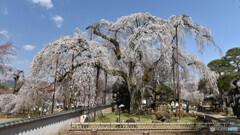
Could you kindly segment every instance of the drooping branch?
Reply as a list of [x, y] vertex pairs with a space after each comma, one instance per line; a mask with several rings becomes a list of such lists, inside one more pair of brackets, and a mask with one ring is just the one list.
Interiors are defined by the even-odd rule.
[[[66, 77], [70, 74], [71, 71], [69, 71], [65, 72], [62, 76], [58, 77], [57, 83], [58, 82], [62, 82], [65, 78]], [[84, 63], [80, 63], [78, 64], [74, 66], [73, 65], [73, 70], [82, 66]]]
[[93, 33], [103, 38], [104, 39], [108, 40], [110, 42], [115, 46], [114, 51], [117, 58], [119, 61], [121, 58], [121, 53], [119, 43], [117, 40], [110, 37], [100, 32], [99, 29], [100, 25], [98, 24], [94, 26], [90, 26], [85, 29], [87, 29], [92, 27], [93, 29]]

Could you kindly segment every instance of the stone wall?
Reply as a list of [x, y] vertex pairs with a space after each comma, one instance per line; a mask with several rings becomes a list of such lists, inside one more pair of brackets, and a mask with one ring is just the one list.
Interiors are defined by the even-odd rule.
[[103, 115], [108, 114], [112, 112], [112, 106], [114, 105], [106, 105], [104, 106], [100, 106], [93, 108], [86, 108], [78, 109], [70, 111], [63, 112], [47, 115], [18, 120], [10, 122], [2, 123], [0, 125], [0, 135], [51, 135], [58, 135], [59, 132], [63, 132], [70, 129], [70, 123], [79, 121], [80, 117], [80, 116], [84, 114], [87, 115], [89, 120], [93, 120], [95, 115], [95, 119]]

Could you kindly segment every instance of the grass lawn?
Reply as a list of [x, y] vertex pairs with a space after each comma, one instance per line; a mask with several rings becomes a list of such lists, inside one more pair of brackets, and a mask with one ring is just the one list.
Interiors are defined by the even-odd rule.
[[2, 123], [16, 120], [23, 119], [21, 118], [0, 118], [0, 123]]
[[[138, 115], [134, 115], [134, 116], [127, 113], [121, 113], [120, 117], [121, 121], [123, 120], [125, 121], [129, 119], [129, 118], [133, 118], [134, 119], [136, 123], [152, 123], [152, 116], [150, 115], [145, 115], [140, 117], [140, 122], [137, 120], [139, 120], [139, 116]], [[94, 122], [98, 123], [96, 122], [112, 122], [112, 123], [116, 122], [117, 118], [117, 113], [112, 113], [101, 117], [95, 120], [97, 121]]]
[[[125, 121], [125, 123], [127, 119], [132, 118], [134, 119], [136, 123], [152, 123], [152, 115], [142, 115], [140, 116], [140, 120], [139, 122], [139, 117], [138, 115], [134, 115], [134, 116], [130, 114], [126, 113], [121, 113], [120, 119]], [[104, 123], [105, 121], [105, 123], [109, 122], [113, 123], [116, 122], [117, 117], [117, 113], [112, 113], [101, 117], [97, 119], [96, 119], [95, 123], [99, 123], [100, 122]], [[198, 121], [197, 121], [195, 117], [191, 117], [181, 118], [181, 120], [178, 119], [178, 117], [173, 117], [171, 118], [176, 119], [178, 120], [171, 123], [189, 123], [200, 122]]]
[[[10, 117], [7, 118], [7, 114], [2, 112], [0, 112], [0, 123], [4, 123], [5, 122], [17, 120], [27, 118], [28, 112], [29, 111], [25, 111], [23, 114], [23, 112], [15, 114], [17, 115], [12, 114], [8, 116]], [[33, 112], [29, 112], [30, 116], [32, 117], [41, 116], [37, 113]]]

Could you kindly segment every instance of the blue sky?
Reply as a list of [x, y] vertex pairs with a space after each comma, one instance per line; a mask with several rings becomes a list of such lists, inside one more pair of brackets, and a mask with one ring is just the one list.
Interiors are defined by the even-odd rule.
[[[126, 16], [133, 13], [144, 12], [148, 12], [155, 16], [166, 19], [173, 15], [185, 14], [191, 16], [196, 23], [204, 26], [210, 29], [214, 38], [216, 44], [222, 49], [224, 53], [229, 49], [235, 47], [240, 47], [240, 4], [239, 0], [0, 0], [0, 44], [6, 43], [6, 41], [12, 41], [18, 49], [16, 51], [17, 57], [10, 60], [9, 63], [18, 69], [27, 70], [30, 65], [33, 58], [47, 43], [57, 40], [60, 36], [71, 35], [75, 32], [76, 27], [79, 27], [83, 32], [88, 25], [98, 22], [102, 19], [105, 19], [110, 21], [114, 21], [122, 16]], [[213, 48], [207, 48], [203, 54], [199, 54], [200, 60], [207, 64], [209, 62], [220, 57], [219, 53]], [[198, 53], [195, 43], [190, 40], [187, 43], [187, 49], [191, 52]]]

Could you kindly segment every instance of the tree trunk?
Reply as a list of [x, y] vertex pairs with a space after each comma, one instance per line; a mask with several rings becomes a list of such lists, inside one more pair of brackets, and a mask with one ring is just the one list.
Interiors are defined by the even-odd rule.
[[[42, 102], [40, 115], [43, 115], [44, 109], [45, 101], [42, 97]], [[38, 110], [39, 110], [39, 109], [38, 108]]]
[[19, 75], [15, 75], [14, 80], [15, 81], [14, 85], [14, 89], [13, 94], [17, 93], [18, 91], [18, 85], [20, 76]]
[[84, 90], [83, 103], [84, 101], [84, 107], [86, 107], [86, 101], [85, 103], [86, 99], [86, 88], [87, 87], [83, 86]]
[[96, 104], [98, 104], [97, 99], [97, 98], [99, 95], [98, 84], [99, 80], [100, 68], [97, 64], [97, 68], [96, 66], [97, 70], [96, 81], [96, 91], [95, 100]]
[[107, 72], [105, 70], [105, 90], [103, 94], [104, 94], [103, 97], [103, 103], [101, 104], [106, 104], [106, 99], [107, 85]]
[[63, 108], [66, 112], [67, 108], [66, 110], [67, 106], [66, 103], [67, 105], [66, 101], [66, 97], [65, 97], [63, 102], [65, 102], [63, 104]]
[[141, 95], [138, 91], [137, 93], [136, 86], [130, 88], [131, 92], [130, 108], [130, 113], [134, 114], [137, 113], [139, 105], [140, 105], [141, 99]]

